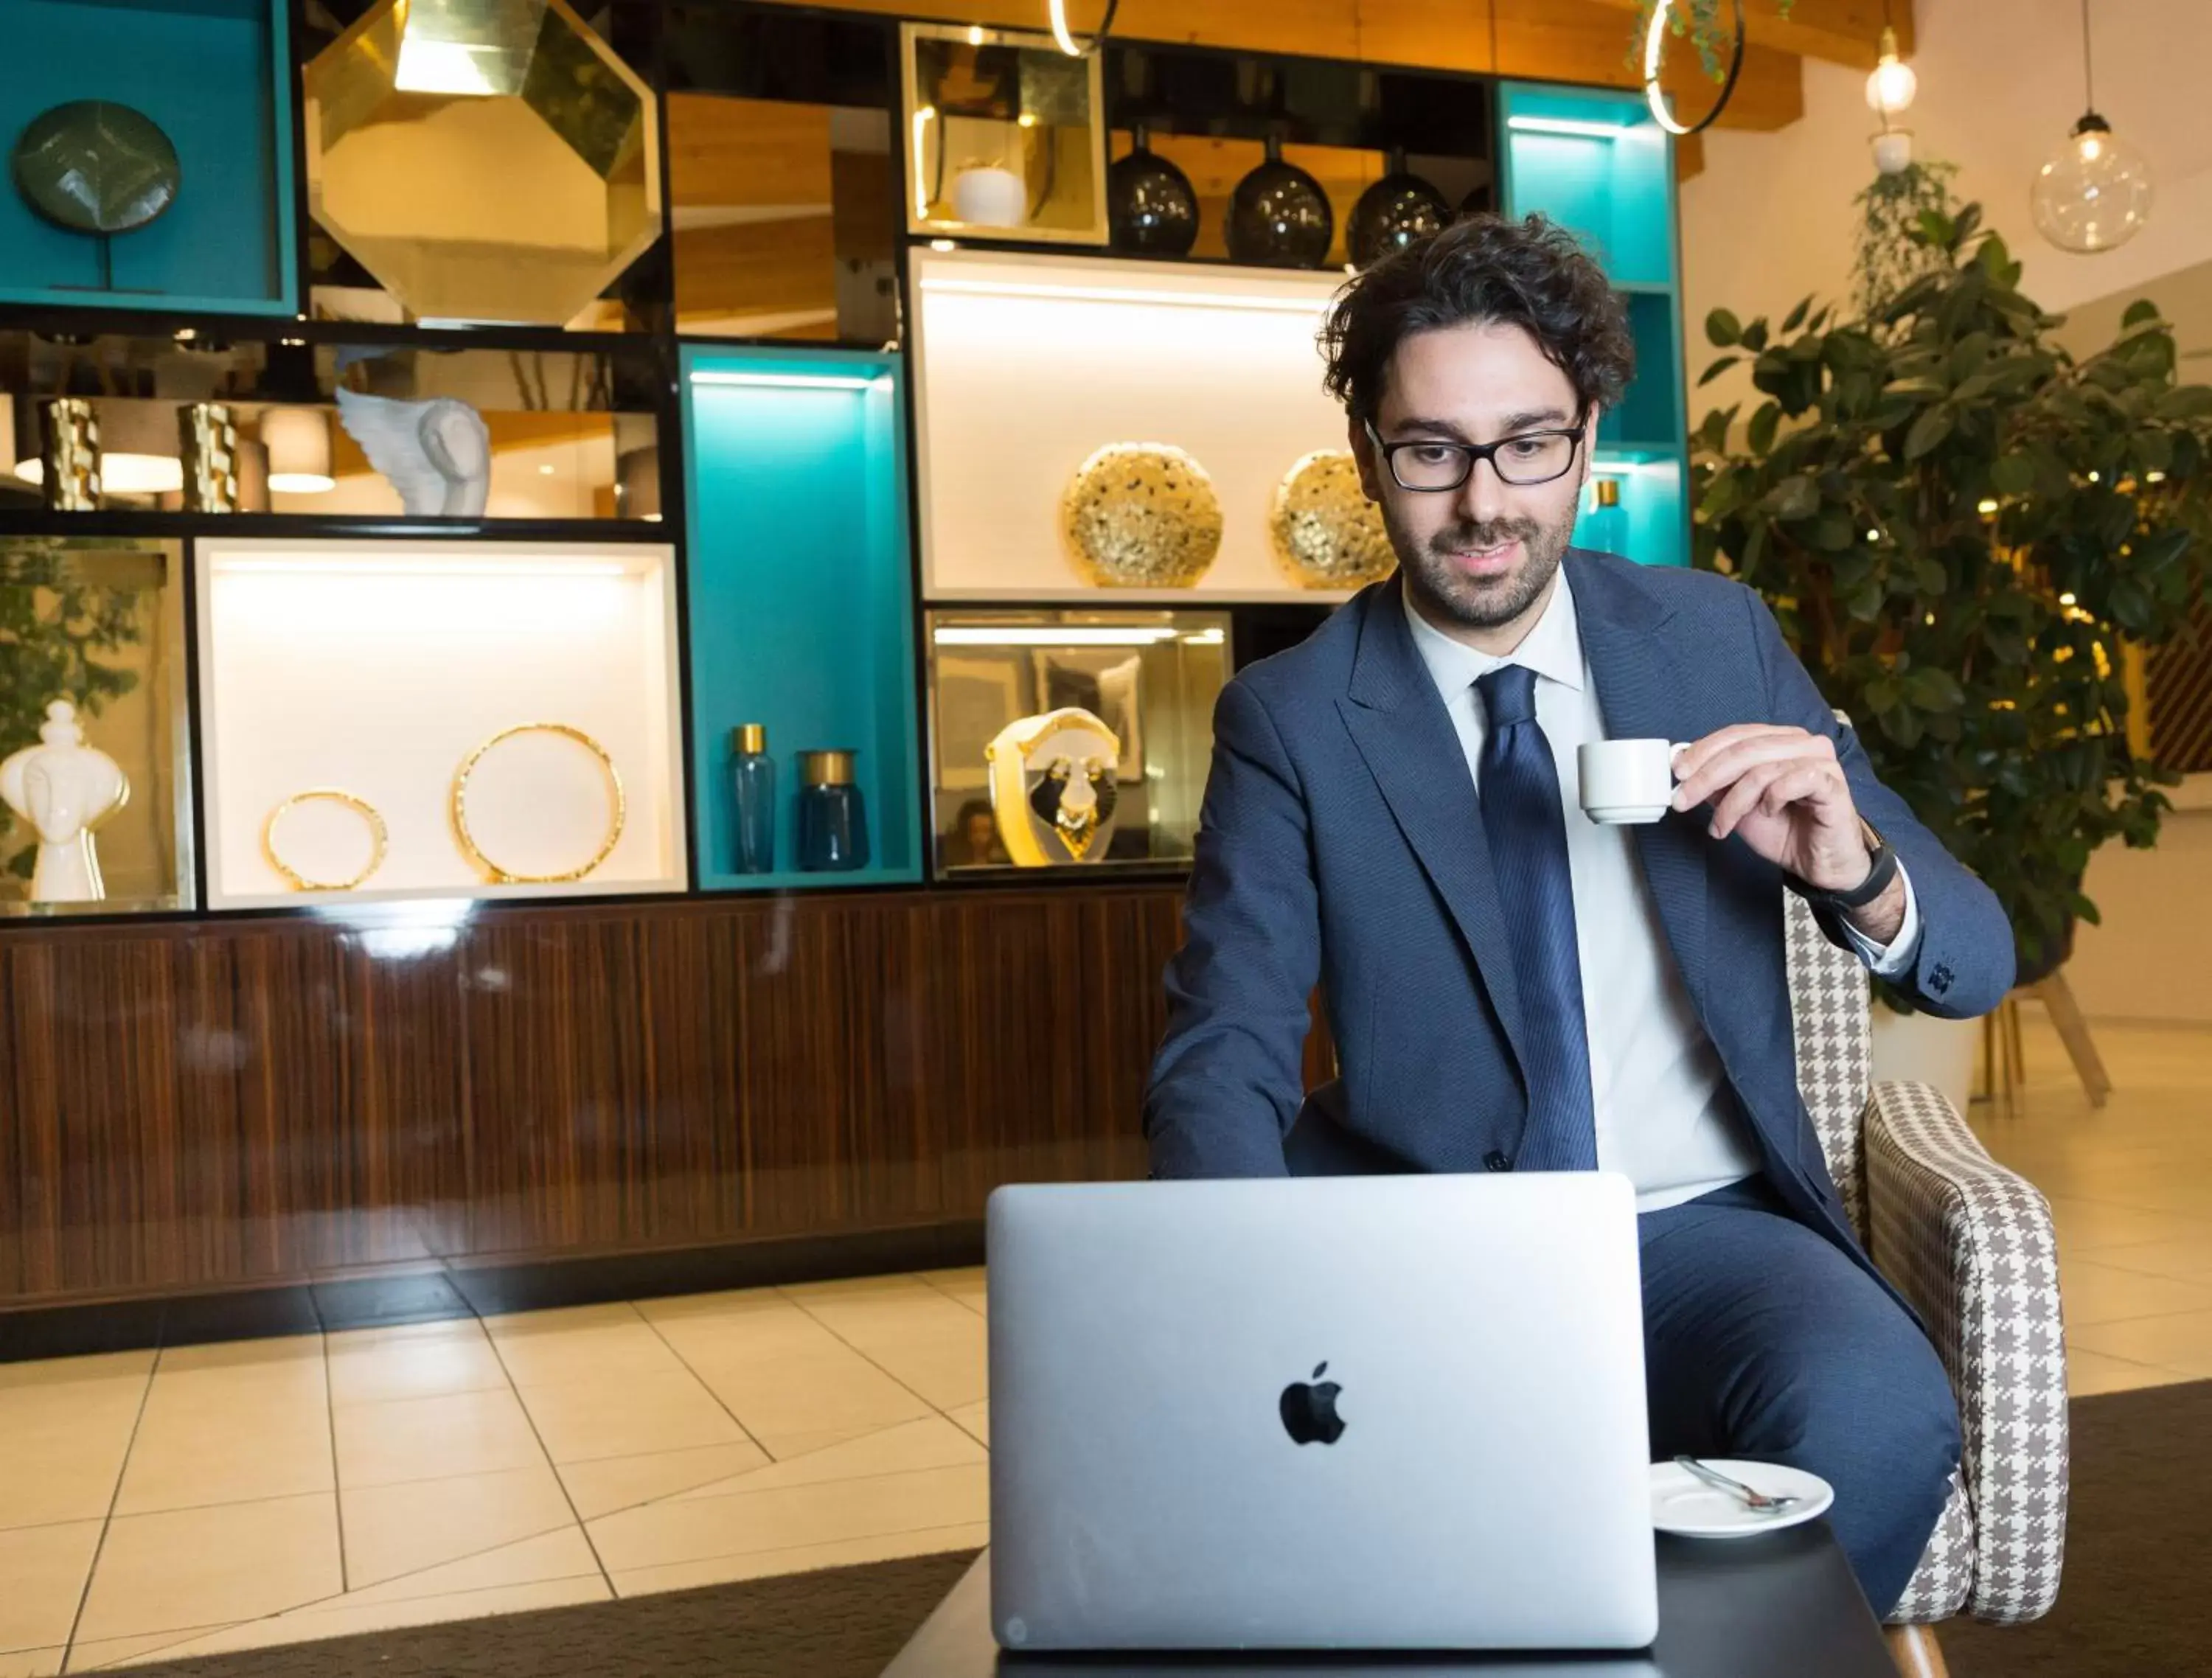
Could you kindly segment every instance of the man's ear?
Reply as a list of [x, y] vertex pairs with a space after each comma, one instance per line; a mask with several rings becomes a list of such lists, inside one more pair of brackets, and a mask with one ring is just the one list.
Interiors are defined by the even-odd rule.
[[1347, 418], [1347, 433], [1349, 447], [1357, 465], [1364, 494], [1369, 501], [1378, 504], [1382, 501], [1381, 474], [1383, 464], [1376, 452], [1364, 424], [1356, 418]]

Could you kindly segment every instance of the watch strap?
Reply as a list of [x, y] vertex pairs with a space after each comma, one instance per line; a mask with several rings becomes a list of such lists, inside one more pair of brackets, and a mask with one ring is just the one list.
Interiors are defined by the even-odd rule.
[[1887, 891], [1900, 869], [1900, 861], [1892, 845], [1876, 830], [1863, 821], [1862, 824], [1872, 850], [1869, 875], [1859, 885], [1848, 891], [1836, 891], [1814, 887], [1794, 876], [1784, 876], [1788, 885], [1814, 906], [1846, 911], [1863, 908], [1875, 902]]

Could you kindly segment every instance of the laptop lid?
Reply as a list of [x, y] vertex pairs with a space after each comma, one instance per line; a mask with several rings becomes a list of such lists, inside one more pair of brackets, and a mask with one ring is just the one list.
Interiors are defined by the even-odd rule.
[[1434, 1648], [1643, 1648], [1657, 1629], [1633, 1189], [1617, 1173], [1533, 1173], [1007, 1186], [988, 1201], [993, 1631], [1007, 1649]]

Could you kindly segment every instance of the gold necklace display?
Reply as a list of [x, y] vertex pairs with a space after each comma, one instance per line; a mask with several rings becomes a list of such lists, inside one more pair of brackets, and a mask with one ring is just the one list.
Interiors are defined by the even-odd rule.
[[[262, 848], [270, 865], [296, 891], [314, 892], [349, 891], [358, 887], [376, 872], [386, 856], [389, 833], [381, 813], [364, 800], [341, 789], [325, 787], [307, 790], [285, 799], [265, 818], [262, 832]], [[276, 832], [282, 819], [298, 806], [311, 802], [332, 802], [361, 814], [371, 830], [372, 855], [367, 866], [352, 877], [341, 880], [316, 880], [309, 878], [283, 859], [276, 846]]]
[[[617, 848], [626, 825], [627, 801], [623, 783], [610, 754], [597, 740], [570, 725], [550, 722], [529, 722], [500, 731], [471, 752], [457, 770], [451, 792], [450, 812], [454, 835], [471, 863], [484, 872], [489, 883], [538, 885], [568, 883], [585, 879], [608, 860]], [[553, 873], [531, 874], [511, 871], [485, 854], [468, 824], [467, 805], [470, 778], [486, 755], [507, 740], [526, 733], [549, 733], [579, 743], [596, 757], [605, 772], [611, 793], [612, 825], [595, 854], [581, 866]]]

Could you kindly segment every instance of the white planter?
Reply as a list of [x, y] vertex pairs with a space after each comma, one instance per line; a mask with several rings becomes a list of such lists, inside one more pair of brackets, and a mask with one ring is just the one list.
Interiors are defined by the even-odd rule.
[[1898, 1080], [1925, 1082], [1942, 1091], [1960, 1115], [1966, 1114], [1973, 1089], [1976, 1057], [1979, 1050], [1982, 1027], [1980, 1020], [1945, 1020], [1923, 1012], [1902, 1016], [1878, 1003], [1872, 1008], [1872, 1077], [1875, 1082]]

